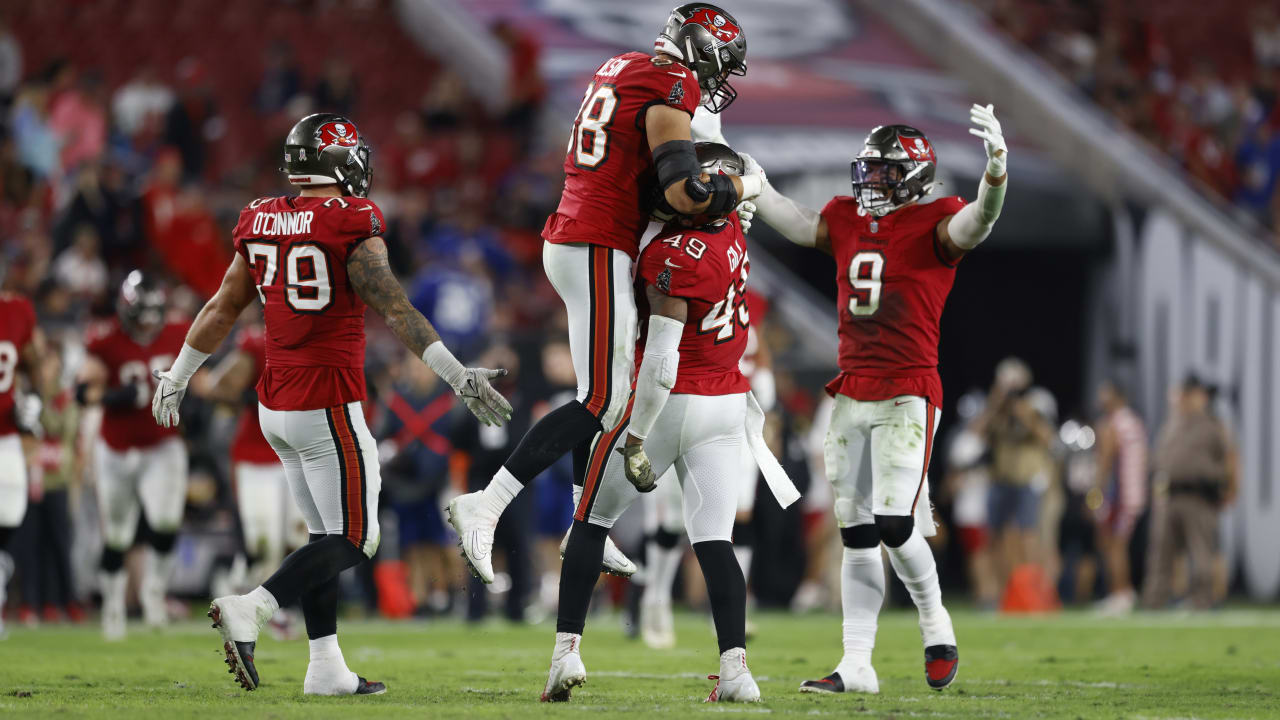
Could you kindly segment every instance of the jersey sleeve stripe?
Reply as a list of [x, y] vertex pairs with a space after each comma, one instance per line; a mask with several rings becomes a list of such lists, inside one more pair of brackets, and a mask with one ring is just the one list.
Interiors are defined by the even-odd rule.
[[935, 407], [926, 397], [925, 402], [926, 419], [925, 438], [924, 459], [922, 473], [913, 502], [910, 515], [914, 516], [923, 486], [926, 480], [931, 456], [934, 433]]
[[575, 520], [587, 523], [599, 489], [603, 483], [608, 464], [617, 439], [628, 427], [634, 401], [634, 394], [629, 401], [620, 423], [614, 430], [598, 435], [591, 451], [585, 476], [583, 492], [574, 516]]

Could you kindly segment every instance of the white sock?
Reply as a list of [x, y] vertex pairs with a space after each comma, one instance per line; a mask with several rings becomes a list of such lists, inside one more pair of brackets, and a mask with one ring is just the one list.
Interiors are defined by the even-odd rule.
[[304, 692], [324, 694], [352, 694], [358, 685], [358, 676], [348, 668], [338, 643], [337, 634], [309, 640], [310, 655], [307, 672], [304, 682]]
[[743, 573], [743, 577], [749, 581], [751, 564], [753, 555], [753, 548], [735, 545], [734, 544], [733, 551]]
[[928, 543], [918, 530], [914, 530], [908, 540], [897, 548], [888, 548], [891, 562], [897, 575], [907, 589], [919, 612], [921, 632], [926, 646], [941, 644], [955, 645], [954, 632], [949, 615], [943, 606], [935, 561]]
[[683, 548], [678, 544], [673, 548], [664, 548], [651, 540], [648, 544], [648, 554], [650, 561], [649, 584], [645, 588], [644, 600], [653, 603], [670, 603], [671, 591], [683, 552]]
[[877, 628], [877, 619], [885, 594], [885, 579], [880, 547], [871, 548], [844, 548], [841, 569], [841, 593], [843, 616], [843, 657], [836, 671], [850, 678], [854, 667], [870, 666]]
[[497, 514], [501, 514], [523, 488], [523, 486], [505, 466], [497, 471], [485, 489], [481, 491], [483, 497], [486, 501], [488, 506]]
[[259, 616], [264, 618], [264, 623], [271, 618], [280, 607], [275, 597], [264, 587], [260, 585], [256, 588], [247, 594], [264, 612], [259, 612]]
[[153, 549], [148, 555], [150, 559], [147, 569], [149, 573], [148, 580], [162, 597], [166, 592], [176, 559], [176, 553], [172, 552], [161, 554]]
[[562, 657], [570, 653], [580, 653], [580, 647], [582, 638], [581, 634], [571, 633], [557, 632], [555, 638], [555, 643], [553, 651], [553, 661]]
[[337, 634], [331, 635], [309, 640], [310, 662], [329, 662], [335, 660], [345, 669], [345, 661], [338, 643]]

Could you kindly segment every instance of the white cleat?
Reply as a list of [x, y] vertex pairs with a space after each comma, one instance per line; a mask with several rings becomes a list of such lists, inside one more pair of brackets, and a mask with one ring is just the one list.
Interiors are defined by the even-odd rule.
[[720, 674], [708, 676], [708, 679], [717, 679], [717, 684], [705, 702], [759, 702], [761, 697], [759, 688], [746, 664], [744, 648], [733, 648], [720, 655]]
[[225, 657], [224, 661], [240, 686], [249, 691], [256, 689], [259, 683], [254, 656], [257, 637], [276, 610], [258, 602], [250, 595], [233, 595], [218, 598], [212, 601], [208, 615], [213, 622], [212, 626], [220, 632]]
[[480, 491], [458, 496], [447, 507], [448, 520], [458, 536], [463, 558], [475, 576], [487, 585], [495, 580], [492, 565], [492, 548], [499, 515], [491, 509]]
[[[610, 537], [606, 536], [601, 572], [623, 578], [631, 578], [637, 571], [637, 567], [616, 545]], [[563, 561], [571, 530], [566, 532], [559, 548], [560, 557]]]
[[566, 702], [570, 700], [572, 688], [584, 685], [586, 680], [586, 671], [580, 655], [580, 646], [581, 636], [568, 633], [556, 633], [556, 644], [549, 672], [548, 679], [540, 698], [541, 702]]
[[676, 645], [677, 639], [674, 629], [674, 617], [671, 602], [642, 602], [640, 613], [641, 637], [646, 646], [652, 649], [662, 650], [673, 649]]
[[118, 641], [123, 640], [126, 634], [126, 621], [125, 588], [127, 580], [126, 574], [122, 571], [117, 573], [102, 573], [101, 578], [102, 608], [101, 616], [103, 637], [108, 641]]
[[804, 681], [798, 690], [803, 693], [843, 693], [848, 692], [870, 694], [879, 694], [878, 679], [876, 673], [870, 664], [849, 667], [847, 666], [839, 668], [826, 677], [816, 680]]

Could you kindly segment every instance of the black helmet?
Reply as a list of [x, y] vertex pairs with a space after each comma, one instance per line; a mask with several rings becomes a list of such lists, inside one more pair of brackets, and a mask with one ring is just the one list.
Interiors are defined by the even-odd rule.
[[936, 156], [932, 145], [921, 131], [907, 125], [890, 125], [875, 127], [865, 140], [864, 148], [852, 164], [851, 170], [854, 195], [861, 207], [873, 216], [882, 216], [927, 195], [934, 187], [936, 172]]
[[[745, 164], [740, 156], [727, 145], [711, 142], [695, 143], [695, 150], [701, 170], [708, 175], [722, 174], [729, 176], [740, 176], [744, 173]], [[680, 225], [694, 228], [720, 224], [736, 210], [731, 209], [728, 213], [721, 214], [703, 213], [692, 216], [677, 215], [673, 217]]]
[[152, 336], [162, 327], [165, 317], [167, 301], [167, 292], [163, 284], [152, 275], [139, 270], [133, 270], [127, 276], [121, 286], [117, 301], [117, 311], [122, 324], [126, 331], [134, 337], [145, 338]]
[[343, 116], [330, 113], [317, 113], [305, 117], [296, 123], [290, 131], [285, 142], [284, 162], [281, 171], [286, 173], [290, 183], [298, 185], [339, 185], [346, 196], [366, 197], [371, 185], [373, 174], [369, 147], [352, 122]]
[[730, 105], [736, 97], [736, 92], [728, 83], [729, 75], [746, 75], [746, 39], [739, 23], [729, 14], [717, 6], [705, 3], [689, 3], [673, 9], [655, 44], [655, 52], [665, 53], [678, 58], [696, 74], [703, 92], [702, 102], [712, 113], [717, 113]]

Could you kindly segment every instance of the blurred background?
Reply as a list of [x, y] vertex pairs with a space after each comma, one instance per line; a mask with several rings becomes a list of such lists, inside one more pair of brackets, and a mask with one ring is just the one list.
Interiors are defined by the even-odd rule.
[[[992, 238], [962, 264], [942, 322], [941, 366], [947, 401], [930, 474], [941, 530], [934, 541], [947, 594], [999, 612], [1043, 611], [1076, 604], [1115, 614], [1143, 607], [1206, 610], [1227, 602], [1276, 601], [1280, 585], [1280, 287], [1280, 17], [1274, 3], [1121, 0], [961, 1], [724, 0], [749, 37], [749, 71], [723, 120], [725, 137], [761, 162], [778, 188], [815, 208], [849, 189], [848, 165], [871, 126], [903, 121], [935, 141], [943, 193], [970, 196], [983, 166], [982, 145], [966, 133], [968, 104], [993, 102], [1009, 137], [1013, 188]], [[320, 110], [348, 114], [374, 148], [373, 198], [385, 212], [393, 266], [414, 301], [464, 361], [508, 367], [516, 420], [505, 429], [481, 428], [370, 313], [367, 363], [370, 425], [383, 447], [382, 543], [376, 560], [344, 579], [348, 611], [402, 617], [537, 622], [554, 613], [560, 539], [569, 525], [569, 467], [554, 466], [503, 517], [499, 582], [486, 589], [468, 582], [439, 509], [456, 493], [480, 487], [534, 419], [568, 398], [573, 385], [561, 304], [542, 274], [540, 227], [559, 201], [565, 136], [593, 69], [622, 50], [649, 50], [671, 3], [627, 0], [22, 0], [0, 6], [0, 257], [4, 289], [30, 297], [62, 361], [52, 371], [68, 395], [84, 358], [86, 327], [113, 314], [120, 281], [137, 267], [166, 279], [173, 312], [190, 316], [217, 287], [231, 254], [229, 229], [250, 199], [290, 192], [277, 169], [284, 132], [302, 115]], [[757, 224], [750, 231], [754, 320], [778, 382], [769, 440], [806, 497], [784, 513], [763, 489], [753, 517], [757, 549], [749, 583], [757, 605], [803, 612], [838, 607], [839, 546], [821, 461], [826, 382], [835, 372], [834, 264]], [[94, 612], [100, 536], [92, 461], [100, 419], [91, 409], [29, 449], [31, 510], [9, 549], [16, 563], [7, 609], [11, 623], [81, 621]], [[242, 541], [228, 448], [246, 401], [194, 382], [182, 415], [191, 468], [170, 611], [246, 583], [255, 551]], [[644, 559], [640, 503], [613, 536], [634, 559]], [[602, 582], [597, 607], [635, 605], [634, 582]], [[678, 602], [702, 606], [694, 563], [675, 587]], [[255, 305], [241, 324], [261, 322]]]

